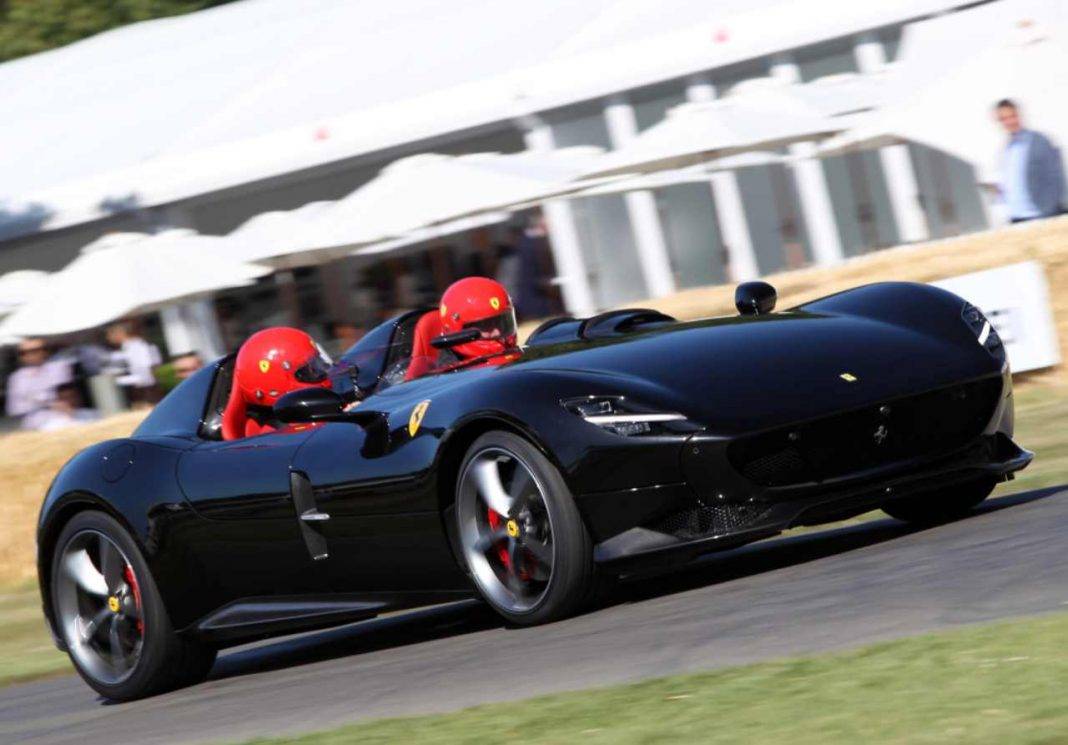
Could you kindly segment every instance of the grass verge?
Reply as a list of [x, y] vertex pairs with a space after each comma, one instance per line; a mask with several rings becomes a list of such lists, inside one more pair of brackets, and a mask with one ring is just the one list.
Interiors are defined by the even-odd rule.
[[56, 649], [48, 632], [40, 608], [40, 597], [35, 583], [23, 583], [0, 591], [0, 686], [74, 671], [67, 656]]
[[557, 694], [516, 703], [484, 705], [450, 714], [374, 721], [298, 737], [250, 740], [258, 745], [420, 742], [425, 743], [690, 743], [789, 742], [795, 745], [834, 743], [1048, 743], [1068, 741], [1068, 710], [1063, 701], [1063, 684], [1068, 678], [1068, 613], [962, 629], [869, 646], [854, 651], [773, 662], [595, 690]]

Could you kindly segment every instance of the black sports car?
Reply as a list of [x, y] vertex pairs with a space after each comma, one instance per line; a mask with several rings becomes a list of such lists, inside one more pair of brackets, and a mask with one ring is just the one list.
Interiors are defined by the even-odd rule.
[[913, 521], [944, 519], [970, 509], [1033, 457], [1014, 443], [1010, 369], [999, 336], [980, 311], [953, 294], [929, 286], [898, 283], [872, 284], [774, 314], [775, 292], [768, 284], [751, 282], [737, 289], [738, 316], [682, 322], [650, 310], [614, 310], [588, 319], [554, 319], [533, 332], [518, 358], [500, 365], [435, 374], [403, 382], [420, 310], [400, 316], [372, 330], [336, 364], [336, 388], [294, 391], [277, 402], [276, 419], [301, 425], [229, 442], [219, 438], [219, 416], [231, 383], [232, 357], [220, 359], [184, 382], [163, 400], [129, 438], [100, 443], [81, 452], [59, 472], [45, 499], [38, 528], [39, 574], [45, 612], [54, 634], [88, 684], [109, 698], [129, 699], [197, 680], [208, 673], [218, 648], [255, 637], [344, 623], [390, 610], [478, 595], [511, 623], [538, 624], [571, 614], [588, 598], [596, 577], [624, 573], [651, 562], [678, 561], [770, 536], [791, 526], [824, 523], [880, 507], [896, 518]]

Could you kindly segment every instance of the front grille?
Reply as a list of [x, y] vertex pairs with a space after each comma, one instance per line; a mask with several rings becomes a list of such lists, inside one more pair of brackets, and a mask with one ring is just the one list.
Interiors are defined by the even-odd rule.
[[648, 526], [651, 530], [671, 535], [682, 540], [692, 540], [704, 537], [731, 533], [745, 528], [757, 522], [768, 511], [765, 505], [738, 504], [726, 503], [708, 506], [697, 500], [692, 507], [674, 512], [660, 518], [654, 523]]
[[958, 385], [914, 396], [890, 400], [860, 409], [739, 439], [728, 447], [728, 457], [733, 467], [752, 482], [765, 486], [785, 486], [826, 480], [922, 456], [938, 456], [960, 448], [980, 434], [995, 410], [1001, 391], [1001, 378], [995, 377]]

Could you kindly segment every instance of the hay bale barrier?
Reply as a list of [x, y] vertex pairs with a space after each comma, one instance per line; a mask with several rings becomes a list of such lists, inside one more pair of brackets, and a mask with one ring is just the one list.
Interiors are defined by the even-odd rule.
[[[951, 239], [884, 250], [851, 259], [838, 267], [795, 270], [766, 277], [779, 290], [779, 308], [787, 308], [827, 294], [876, 281], [899, 280], [926, 282], [1032, 259], [1040, 262], [1045, 269], [1063, 357], [1068, 337], [1068, 216]], [[0, 472], [6, 494], [0, 502], [0, 584], [24, 582], [35, 576], [34, 530], [42, 498], [57, 470], [77, 451], [98, 441], [130, 434], [145, 414], [128, 413], [99, 422], [53, 433], [14, 433], [1, 437]], [[684, 320], [733, 313], [733, 284], [689, 289], [661, 299], [632, 303], [636, 306], [652, 307]], [[1019, 381], [1024, 386], [1068, 384], [1062, 367]], [[522, 329], [526, 334], [538, 324], [530, 323]]]

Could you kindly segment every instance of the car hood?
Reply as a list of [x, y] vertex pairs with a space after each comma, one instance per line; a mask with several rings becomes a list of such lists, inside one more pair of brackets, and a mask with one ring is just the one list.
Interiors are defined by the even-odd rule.
[[882, 321], [848, 315], [789, 312], [761, 317], [736, 317], [690, 322], [593, 342], [577, 341], [528, 349], [522, 361], [508, 367], [513, 370], [567, 371], [590, 376], [590, 394], [612, 394], [613, 383], [628, 394], [656, 399], [652, 404], [678, 410], [714, 430], [727, 435], [773, 427], [1000, 372], [1000, 364], [984, 350], [961, 324], [960, 333], [939, 335]]

